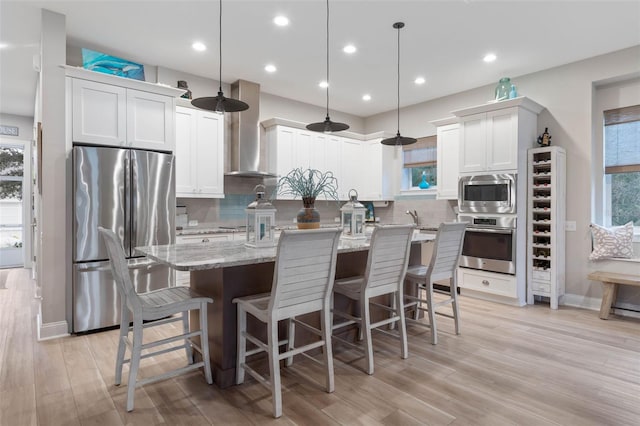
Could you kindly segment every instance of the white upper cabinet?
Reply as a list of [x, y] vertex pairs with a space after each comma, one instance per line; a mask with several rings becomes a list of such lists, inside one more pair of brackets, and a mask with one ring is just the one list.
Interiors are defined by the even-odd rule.
[[131, 89], [127, 89], [127, 141], [129, 146], [144, 149], [164, 151], [171, 151], [175, 148], [174, 125], [175, 98]]
[[67, 66], [67, 89], [70, 93], [72, 142], [145, 149], [158, 151], [173, 152], [175, 145], [175, 97], [183, 92], [173, 88], [161, 86], [155, 84], [108, 75]]
[[526, 149], [534, 145], [537, 120], [537, 115], [542, 111], [543, 107], [525, 97], [521, 97], [505, 101], [455, 111], [452, 113], [460, 118], [460, 137], [459, 174], [506, 172], [517, 173], [526, 163]]
[[[394, 147], [381, 146], [379, 139], [365, 141], [340, 135], [320, 133], [277, 123], [282, 119], [272, 119], [262, 123], [266, 130], [269, 164], [269, 170], [282, 177], [295, 168], [311, 168], [326, 172], [332, 172], [338, 183], [338, 196], [340, 200], [348, 200], [349, 189], [356, 189], [360, 200], [391, 200], [399, 188], [399, 176], [401, 172], [401, 157]], [[278, 194], [277, 199], [292, 199], [292, 196]]]
[[188, 198], [224, 198], [224, 116], [216, 113], [183, 107], [176, 107], [176, 196]]
[[69, 79], [72, 85], [72, 133], [74, 142], [84, 142], [92, 144], [120, 146], [126, 146], [127, 117], [126, 112], [126, 89], [121, 87], [79, 79]]
[[437, 139], [437, 186], [436, 199], [449, 199], [456, 200], [458, 195], [458, 180], [460, 156], [459, 142], [460, 136], [458, 122], [450, 123], [452, 121], [457, 121], [457, 119], [446, 120], [449, 124], [443, 124], [445, 120], [431, 123], [436, 125]]

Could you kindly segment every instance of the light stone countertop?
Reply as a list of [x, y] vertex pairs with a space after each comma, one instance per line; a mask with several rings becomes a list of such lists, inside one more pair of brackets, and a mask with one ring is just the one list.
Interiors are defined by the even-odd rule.
[[[185, 244], [179, 244], [136, 247], [136, 251], [155, 261], [168, 265], [177, 270], [185, 271], [210, 269], [263, 263], [275, 261], [276, 253], [276, 247], [268, 248], [254, 248], [245, 246], [243, 241], [219, 241], [217, 242], [204, 242]], [[341, 238], [338, 249], [338, 253], [344, 253], [368, 250], [370, 240], [350, 240]], [[415, 232], [413, 238], [413, 243], [421, 243], [435, 240], [435, 235]]]

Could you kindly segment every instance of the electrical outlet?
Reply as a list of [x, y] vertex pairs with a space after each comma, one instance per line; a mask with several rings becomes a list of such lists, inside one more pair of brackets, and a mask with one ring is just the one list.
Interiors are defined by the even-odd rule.
[[574, 221], [566, 221], [565, 224], [565, 231], [576, 231], [576, 222]]

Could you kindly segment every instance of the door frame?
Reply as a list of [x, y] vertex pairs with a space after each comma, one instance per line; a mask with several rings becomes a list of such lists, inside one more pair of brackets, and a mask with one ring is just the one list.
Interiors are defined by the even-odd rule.
[[32, 216], [32, 195], [33, 179], [31, 170], [32, 168], [32, 158], [31, 154], [32, 148], [32, 141], [30, 140], [7, 138], [0, 137], [0, 145], [18, 147], [23, 149], [23, 183], [22, 188], [23, 192], [22, 197], [22, 226], [23, 258], [24, 268], [32, 268], [32, 225], [33, 221]]

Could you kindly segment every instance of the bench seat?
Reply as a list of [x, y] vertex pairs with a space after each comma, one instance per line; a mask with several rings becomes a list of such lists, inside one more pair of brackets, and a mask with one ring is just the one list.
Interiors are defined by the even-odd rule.
[[594, 281], [601, 281], [603, 286], [603, 294], [599, 317], [602, 319], [608, 319], [612, 306], [616, 298], [619, 284], [635, 286], [640, 286], [640, 275], [627, 274], [602, 271], [594, 271], [588, 275], [588, 279]]

